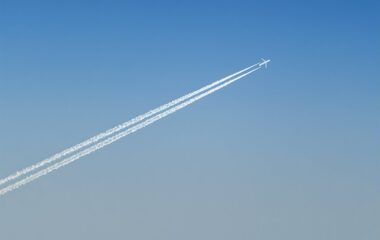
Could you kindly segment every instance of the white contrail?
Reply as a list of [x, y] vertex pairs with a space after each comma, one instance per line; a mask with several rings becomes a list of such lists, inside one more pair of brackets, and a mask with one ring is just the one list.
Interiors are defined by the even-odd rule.
[[261, 66], [252, 70], [226, 82], [211, 89], [188, 100], [163, 112], [156, 115], [126, 130], [104, 140], [94, 145], [83, 150], [78, 153], [42, 170], [39, 171], [19, 181], [0, 190], [0, 196], [1, 196], [20, 187], [33, 181], [51, 172], [67, 165], [79, 159], [116, 141], [153, 123], [201, 99], [212, 93], [221, 89], [244, 77], [261, 68]]
[[235, 73], [214, 82], [208, 85], [188, 94], [174, 100], [168, 103], [149, 111], [148, 112], [116, 126], [76, 145], [65, 150], [37, 163], [18, 171], [17, 172], [2, 179], [0, 179], [0, 186], [8, 182], [16, 179], [30, 172], [56, 161], [69, 154], [79, 150], [86, 146], [90, 145], [125, 128], [135, 124], [155, 114], [165, 110], [196, 95], [217, 85], [226, 81], [231, 78], [244, 72], [256, 66], [261, 63], [258, 63], [253, 65]]

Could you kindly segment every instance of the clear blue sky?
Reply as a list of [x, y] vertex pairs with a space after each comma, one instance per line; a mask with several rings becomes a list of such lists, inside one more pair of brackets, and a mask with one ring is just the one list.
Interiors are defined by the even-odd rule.
[[0, 176], [4, 176], [148, 110], [258, 61], [260, 57], [273, 59], [269, 67], [202, 101], [69, 166], [0, 199], [0, 238], [9, 240], [28, 239], [166, 239], [224, 239], [297, 240], [312, 239], [376, 240], [380, 238], [380, 53], [380, 4], [375, 1], [71, 1], [17, 1], [0, 1]]

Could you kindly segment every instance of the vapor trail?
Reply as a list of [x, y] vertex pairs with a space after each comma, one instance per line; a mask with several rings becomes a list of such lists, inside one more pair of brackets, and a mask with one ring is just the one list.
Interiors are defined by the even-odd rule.
[[152, 117], [126, 130], [104, 140], [94, 145], [83, 150], [78, 153], [59, 162], [51, 166], [45, 168], [23, 179], [0, 190], [0, 196], [4, 195], [9, 192], [14, 190], [39, 178], [51, 172], [67, 165], [83, 157], [108, 145], [122, 138], [147, 126], [177, 111], [221, 89], [250, 74], [255, 71], [261, 68], [261, 66], [252, 70], [226, 82], [211, 89], [188, 100]]
[[244, 72], [260, 64], [258, 63], [253, 65], [235, 73], [214, 82], [208, 85], [190, 93], [174, 100], [168, 103], [149, 111], [144, 114], [138, 116], [128, 121], [118, 125], [89, 139], [82, 142], [72, 147], [66, 149], [48, 158], [30, 166], [18, 171], [17, 172], [2, 179], [0, 179], [0, 186], [8, 182], [16, 179], [26, 174], [42, 167], [46, 165], [56, 161], [69, 154], [79, 150], [86, 146], [93, 144], [104, 138], [113, 134], [119, 131], [137, 123], [155, 114], [165, 110], [196, 95], [209, 89], [217, 85], [226, 81], [231, 78]]

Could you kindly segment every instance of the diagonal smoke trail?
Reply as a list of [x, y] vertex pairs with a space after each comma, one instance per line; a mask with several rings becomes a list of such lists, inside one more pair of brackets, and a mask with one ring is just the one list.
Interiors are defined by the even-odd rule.
[[97, 142], [102, 139], [115, 133], [130, 126], [135, 124], [155, 114], [165, 110], [196, 95], [207, 90], [236, 76], [260, 64], [258, 63], [253, 65], [210, 84], [195, 91], [174, 100], [168, 103], [149, 111], [148, 112], [116, 126], [91, 138], [52, 156], [35, 164], [25, 168], [11, 175], [0, 180], [0, 186], [8, 182], [16, 179], [26, 174], [42, 167], [46, 165], [56, 161], [69, 154], [79, 150], [86, 146], [90, 145]]
[[14, 190], [39, 178], [51, 172], [67, 165], [81, 158], [110, 144], [153, 123], [191, 104], [227, 86], [244, 77], [261, 68], [262, 67], [258, 67], [252, 70], [226, 82], [211, 89], [188, 100], [182, 103], [152, 117], [126, 130], [104, 140], [94, 145], [83, 150], [78, 153], [42, 170], [38, 172], [28, 176], [21, 180], [0, 190], [0, 196], [4, 195], [9, 192]]

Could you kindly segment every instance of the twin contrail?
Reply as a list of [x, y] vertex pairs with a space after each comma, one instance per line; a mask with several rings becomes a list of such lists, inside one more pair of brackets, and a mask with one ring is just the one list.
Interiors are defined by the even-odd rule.
[[[265, 62], [258, 63], [212, 83], [200, 89], [190, 93], [152, 110], [131, 120], [121, 124], [113, 128], [99, 134], [79, 144], [78, 144], [50, 157], [31, 166], [23, 169], [5, 178], [0, 180], [0, 185], [4, 185], [10, 181], [15, 180], [22, 177], [30, 172], [34, 171], [46, 165], [60, 160], [61, 161], [43, 169], [1, 189], [0, 190], [0, 196], [16, 189], [36, 179], [73, 162], [122, 138], [147, 126], [201, 99], [210, 94], [223, 88], [261, 68], [261, 66], [267, 63], [269, 61], [263, 61]], [[61, 160], [64, 156], [77, 151], [91, 144], [93, 145], [71, 156]], [[122, 130], [135, 124], [138, 124], [124, 131], [120, 132]], [[112, 136], [98, 143], [97, 142], [111, 135]]]
[[221, 79], [214, 82], [200, 89], [183, 96], [168, 103], [147, 112], [128, 121], [118, 125], [112, 128], [93, 137], [65, 150], [35, 164], [21, 170], [7, 177], [0, 180], [0, 186], [12, 180], [14, 180], [26, 174], [58, 160], [67, 155], [99, 141], [100, 140], [117, 132], [141, 121], [157, 113], [167, 109], [196, 95], [217, 85], [221, 83], [258, 65], [259, 63], [251, 66], [233, 74]]

